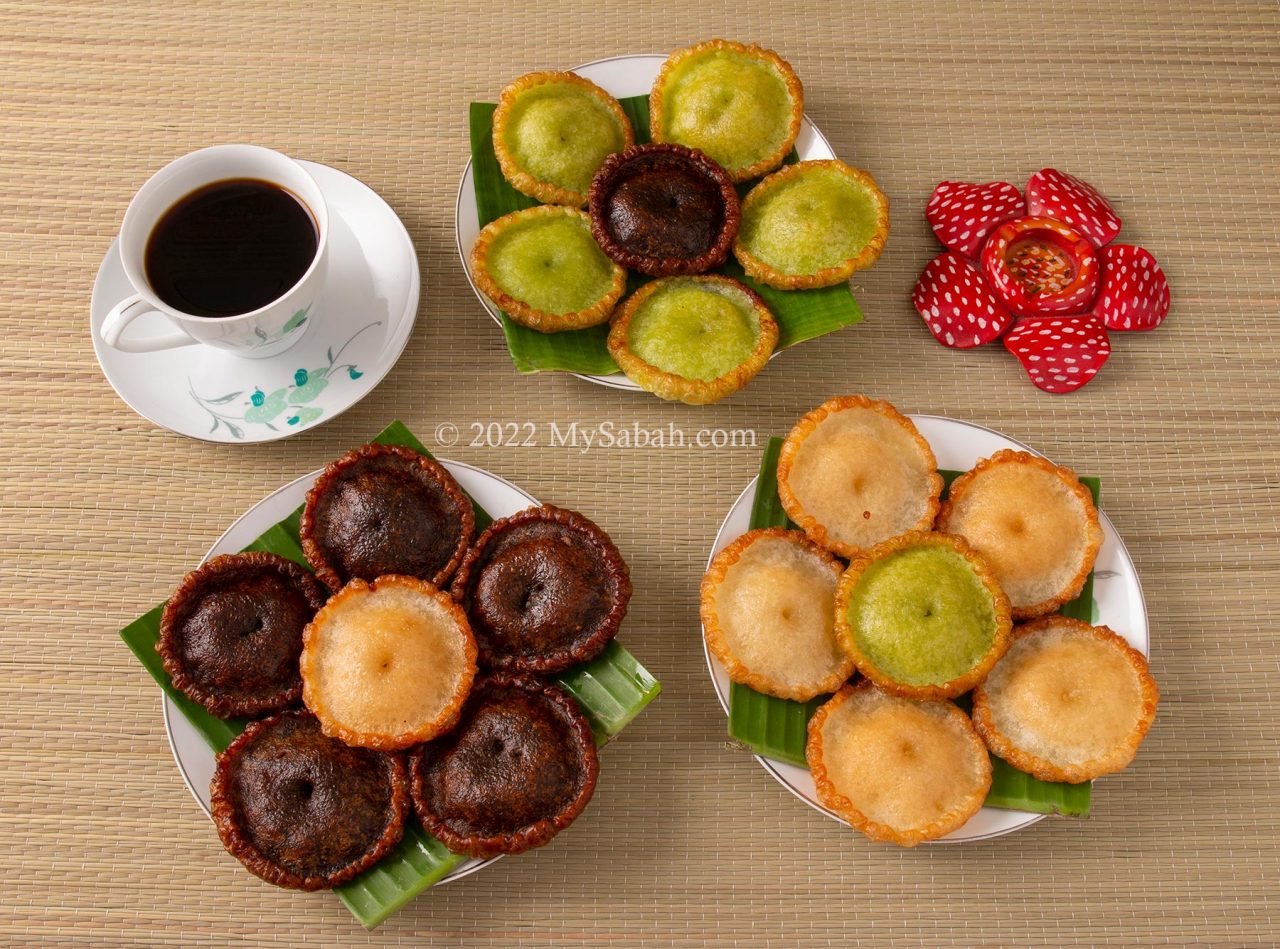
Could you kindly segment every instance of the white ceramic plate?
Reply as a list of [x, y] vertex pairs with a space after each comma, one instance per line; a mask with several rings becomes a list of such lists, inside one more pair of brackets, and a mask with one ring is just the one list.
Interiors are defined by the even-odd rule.
[[[323, 470], [318, 469], [280, 488], [257, 503], [237, 519], [206, 553], [205, 560], [217, 555], [239, 552], [272, 526], [284, 519], [304, 503], [306, 494]], [[215, 757], [208, 745], [171, 700], [165, 695], [162, 704], [163, 717], [171, 749], [184, 782], [207, 817], [210, 813], [210, 786], [215, 766]], [[534, 497], [494, 474], [460, 462], [439, 459], [467, 493], [494, 519], [509, 516], [539, 503]], [[436, 885], [460, 878], [497, 859], [470, 859], [460, 864]]]
[[[1094, 595], [1098, 623], [1109, 626], [1128, 640], [1132, 646], [1147, 655], [1149, 646], [1147, 616], [1140, 583], [1132, 560], [1109, 518], [1099, 511], [1104, 540], [1095, 566]], [[912, 420], [934, 450], [940, 469], [967, 471], [981, 459], [1005, 448], [1036, 453], [1029, 447], [992, 430], [973, 424], [938, 416], [911, 415]], [[1042, 819], [1046, 815], [1022, 811], [983, 807], [968, 823], [940, 840], [949, 843], [988, 839], [1018, 830]], [[835, 820], [846, 822], [818, 802], [814, 781], [808, 769], [756, 755], [760, 765], [795, 796]], [[750, 481], [724, 519], [707, 562], [732, 541], [749, 530], [757, 480]], [[704, 638], [704, 649], [713, 687], [727, 716], [730, 681], [722, 664], [706, 648]]]
[[[123, 271], [114, 241], [95, 279], [91, 307], [91, 333], [101, 370], [121, 398], [141, 416], [176, 433], [207, 441], [243, 444], [272, 441], [310, 429], [342, 413], [372, 391], [396, 363], [409, 339], [419, 306], [420, 276], [416, 253], [406, 230], [393, 209], [367, 185], [341, 171], [316, 162], [301, 161], [323, 191], [332, 221], [329, 273], [311, 326], [294, 346], [275, 356], [251, 360], [206, 346], [191, 346], [154, 353], [123, 353], [102, 343], [97, 331], [113, 305], [133, 291]], [[144, 335], [169, 322], [157, 315], [140, 317], [139, 329]]]
[[[572, 71], [595, 83], [616, 98], [648, 94], [667, 54], [643, 54], [602, 59], [576, 67]], [[455, 213], [455, 229], [458, 253], [469, 283], [481, 303], [500, 328], [501, 318], [499, 310], [476, 286], [472, 277], [469, 256], [470, 250], [480, 230], [477, 213], [472, 165], [469, 159], [463, 172], [458, 192]], [[828, 141], [814, 124], [805, 116], [795, 147], [800, 160], [832, 159], [836, 157]], [[612, 388], [641, 392], [640, 387], [622, 374], [596, 376], [574, 373], [577, 377]]]

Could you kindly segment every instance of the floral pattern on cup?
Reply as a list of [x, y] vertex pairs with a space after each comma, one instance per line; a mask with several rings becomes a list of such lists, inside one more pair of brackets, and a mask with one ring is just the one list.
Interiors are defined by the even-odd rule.
[[[210, 435], [224, 427], [234, 439], [244, 439], [246, 425], [261, 425], [272, 431], [282, 431], [278, 426], [300, 429], [309, 426], [324, 416], [324, 407], [312, 404], [333, 381], [359, 380], [364, 374], [354, 362], [339, 363], [343, 352], [360, 334], [382, 323], [376, 320], [357, 331], [335, 352], [331, 346], [326, 351], [327, 365], [311, 369], [301, 367], [294, 372], [291, 381], [285, 385], [266, 389], [259, 385], [252, 390], [238, 390], [215, 397], [204, 397], [197, 393], [192, 382], [188, 379], [190, 396], [208, 415], [211, 421]], [[308, 307], [297, 312], [282, 331], [283, 335], [302, 325], [306, 319]]]
[[255, 327], [253, 331], [256, 339], [248, 348], [252, 350], [257, 350], [278, 342], [291, 334], [306, 323], [312, 304], [307, 304], [306, 306], [298, 310], [283, 324], [279, 330], [269, 334], [260, 328]]

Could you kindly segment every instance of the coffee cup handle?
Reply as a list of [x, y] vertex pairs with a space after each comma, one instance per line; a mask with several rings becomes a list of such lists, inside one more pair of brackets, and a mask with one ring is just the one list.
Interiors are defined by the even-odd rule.
[[116, 304], [107, 315], [99, 330], [100, 337], [105, 344], [122, 352], [131, 353], [151, 353], [195, 344], [199, 342], [180, 330], [155, 336], [126, 340], [122, 337], [126, 329], [136, 318], [150, 312], [158, 312], [139, 294], [135, 293]]

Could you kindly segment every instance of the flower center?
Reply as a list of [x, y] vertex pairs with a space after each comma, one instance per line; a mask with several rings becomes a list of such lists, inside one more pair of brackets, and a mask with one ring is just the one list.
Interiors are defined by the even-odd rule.
[[996, 293], [1010, 310], [1020, 316], [1079, 314], [1086, 311], [1092, 303], [1098, 289], [1100, 270], [1095, 248], [1074, 229], [1051, 218], [1024, 217], [1003, 223], [991, 235], [981, 253], [981, 267]]
[[1067, 288], [1075, 280], [1077, 269], [1071, 255], [1053, 241], [1036, 234], [1031, 234], [1009, 245], [1006, 255], [1006, 265], [1009, 271], [1031, 295], [1058, 293]]

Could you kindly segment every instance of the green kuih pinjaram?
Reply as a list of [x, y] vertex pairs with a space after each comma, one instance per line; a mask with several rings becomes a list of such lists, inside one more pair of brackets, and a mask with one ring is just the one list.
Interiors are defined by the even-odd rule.
[[609, 293], [613, 284], [613, 265], [594, 241], [587, 221], [581, 218], [556, 216], [551, 218], [535, 217], [504, 229], [490, 247], [487, 257], [490, 275], [503, 291], [540, 311], [560, 315], [587, 309]]
[[739, 243], [756, 258], [781, 273], [803, 275], [838, 266], [861, 252], [879, 229], [878, 209], [866, 188], [835, 169], [805, 166], [806, 171], [760, 193], [759, 198], [744, 203]]
[[510, 109], [504, 140], [505, 147], [518, 167], [536, 179], [585, 195], [595, 172], [607, 156], [625, 147], [624, 132], [611, 112], [590, 91], [566, 82], [550, 82], [519, 90]]
[[[930, 545], [901, 550], [867, 567], [849, 599], [846, 615], [860, 650], [879, 669], [892, 678], [910, 685], [943, 684], [969, 671], [989, 651], [995, 638], [996, 622], [990, 594], [963, 556], [950, 548]], [[931, 607], [922, 614], [919, 603], [928, 603]], [[947, 635], [939, 636], [939, 629], [944, 627]]]
[[711, 381], [738, 367], [751, 356], [760, 338], [760, 324], [752, 301], [738, 287], [736, 295], [728, 288], [678, 277], [669, 279], [632, 314], [628, 337], [631, 350], [642, 359], [661, 370], [686, 378]]

